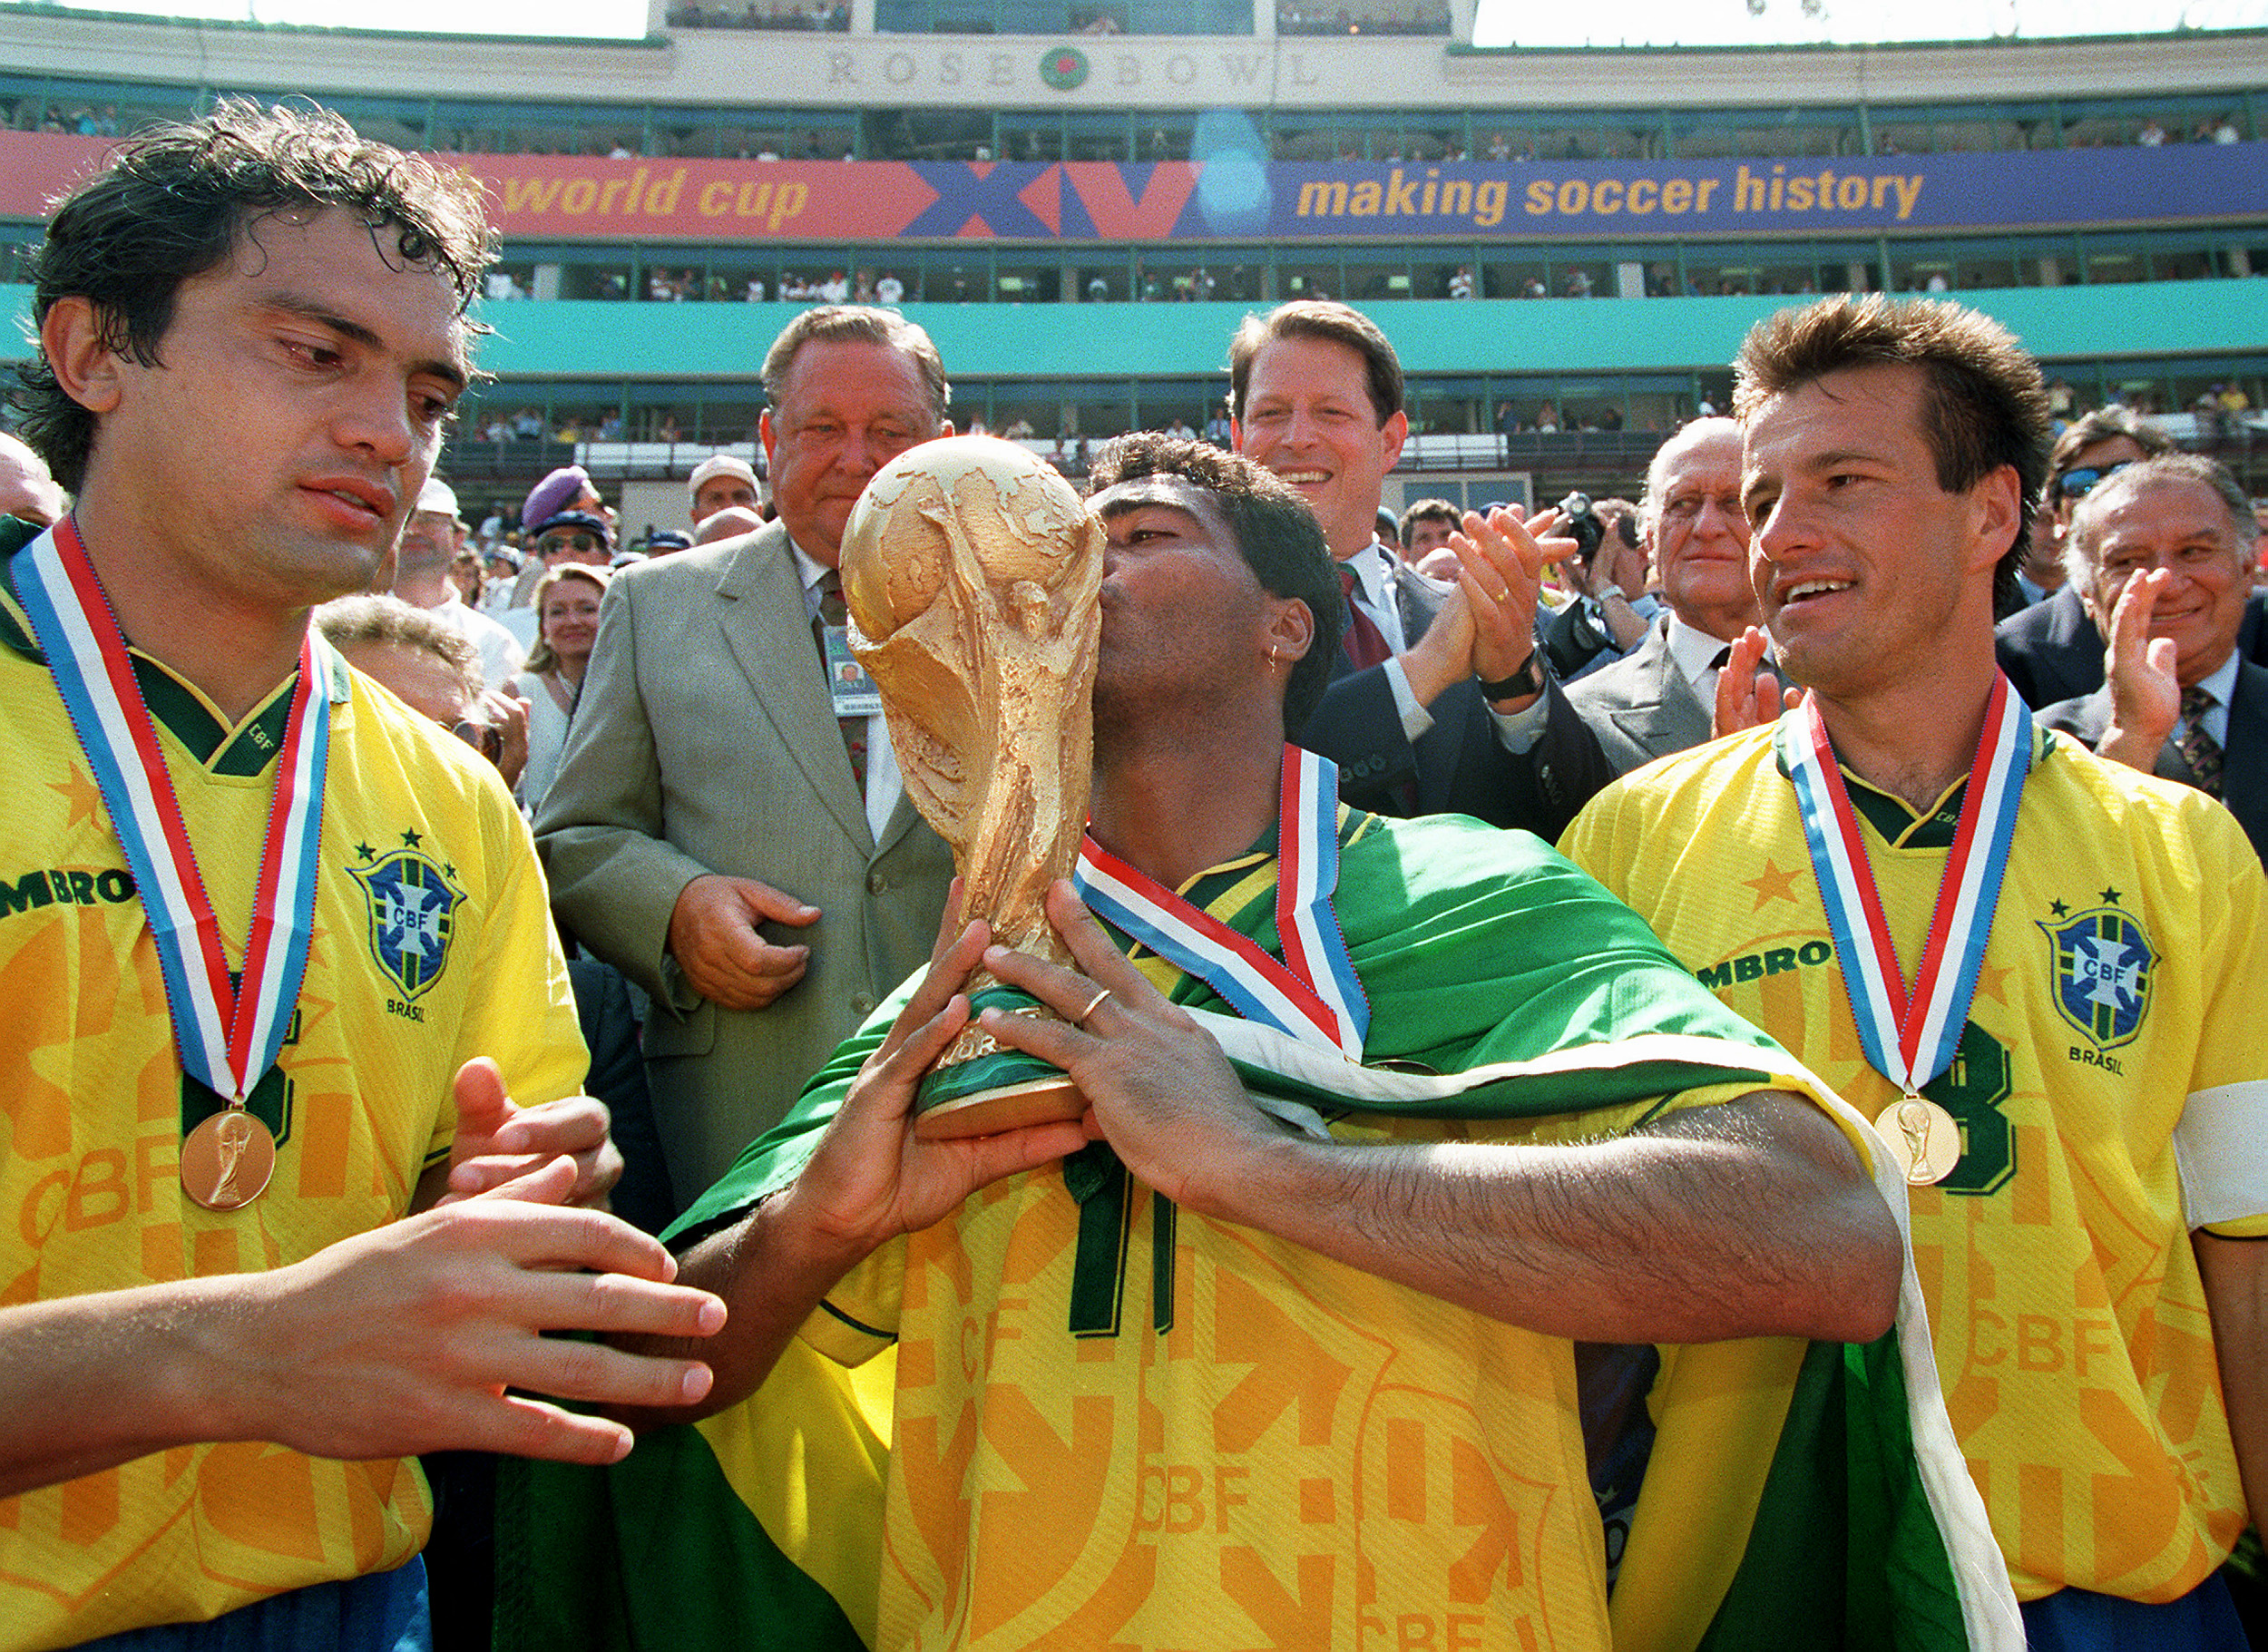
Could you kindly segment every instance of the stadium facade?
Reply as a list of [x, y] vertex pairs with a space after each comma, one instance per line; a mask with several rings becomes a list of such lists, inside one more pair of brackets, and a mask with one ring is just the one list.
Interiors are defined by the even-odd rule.
[[312, 96], [386, 141], [447, 152], [490, 183], [505, 240], [483, 363], [497, 376], [468, 403], [450, 468], [499, 491], [556, 461], [564, 435], [603, 473], [682, 475], [690, 452], [750, 439], [762, 348], [798, 303], [881, 291], [934, 333], [953, 373], [956, 418], [1076, 445], [1133, 425], [1203, 425], [1221, 403], [1227, 336], [1249, 308], [1303, 294], [1348, 298], [1376, 317], [1403, 354], [1419, 439], [1398, 484], [1470, 501], [1570, 485], [1628, 489], [1664, 430], [1728, 393], [1727, 357], [1755, 318], [1809, 293], [1878, 289], [1954, 294], [2004, 319], [2039, 354], [2074, 409], [2121, 398], [2235, 463], [2256, 492], [2268, 491], [2268, 439], [2253, 439], [2268, 376], [2268, 41], [2256, 33], [1872, 48], [1474, 50], [1467, 1], [1376, 0], [1374, 12], [1203, 0], [753, 0], [743, 8], [657, 10], [641, 42], [543, 42], [160, 21], [0, 5], [0, 277], [35, 239], [45, 200], [97, 160], [111, 133], [230, 94]]

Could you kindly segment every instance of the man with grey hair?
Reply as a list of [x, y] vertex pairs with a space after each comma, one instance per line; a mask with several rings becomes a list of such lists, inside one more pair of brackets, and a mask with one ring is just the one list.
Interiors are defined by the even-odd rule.
[[2091, 491], [2073, 514], [2062, 547], [2069, 582], [2108, 640], [2104, 687], [2047, 709], [2040, 720], [2085, 740], [2101, 756], [2196, 787], [2225, 803], [2268, 861], [2268, 669], [2243, 657], [2237, 641], [2250, 592], [2258, 530], [2244, 493], [2226, 468], [2213, 459], [2184, 453], [2136, 461]]
[[1639, 526], [1642, 545], [1656, 572], [1667, 612], [1653, 622], [1634, 651], [1569, 685], [1568, 697], [1618, 775], [1709, 739], [1717, 679], [1731, 644], [1759, 621], [1755, 593], [1748, 573], [1749, 525], [1740, 502], [1742, 436], [1735, 420], [1719, 417], [1691, 421], [1662, 445], [1650, 464]]
[[586, 946], [652, 994], [643, 1048], [672, 1183], [687, 1196], [707, 1188], [788, 1107], [807, 1080], [890, 990], [926, 961], [952, 874], [950, 854], [908, 802], [871, 683], [842, 680], [848, 656], [836, 563], [847, 515], [872, 475], [904, 448], [945, 434], [949, 390], [936, 349], [922, 328], [888, 309], [828, 305], [801, 312], [770, 347], [762, 371], [768, 406], [759, 423], [778, 519], [758, 531], [625, 569], [611, 583], [561, 768], [535, 824], [557, 913]]

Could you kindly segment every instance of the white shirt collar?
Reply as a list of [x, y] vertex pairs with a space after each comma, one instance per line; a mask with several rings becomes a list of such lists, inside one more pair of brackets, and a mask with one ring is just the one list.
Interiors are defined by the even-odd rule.
[[2237, 650], [2233, 650], [2219, 668], [2200, 681], [2196, 686], [2211, 696], [2214, 706], [2225, 708], [2231, 704], [2240, 666], [2240, 657]]
[[1666, 643], [1676, 665], [1689, 684], [1698, 689], [1706, 677], [1713, 680], [1716, 658], [1727, 645], [1724, 641], [1688, 624], [1672, 609], [1669, 612]]
[[791, 536], [788, 545], [791, 556], [797, 569], [803, 587], [807, 594], [815, 591], [826, 573], [833, 571], [818, 562], [794, 542]]
[[1383, 610], [1385, 605], [1384, 592], [1390, 582], [1385, 549], [1374, 540], [1344, 561], [1344, 565], [1354, 572], [1366, 604], [1374, 610]]

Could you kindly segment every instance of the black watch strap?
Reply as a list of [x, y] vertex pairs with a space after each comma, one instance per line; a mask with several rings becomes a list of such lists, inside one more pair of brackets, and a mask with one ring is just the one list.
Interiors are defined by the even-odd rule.
[[1532, 696], [1542, 692], [1547, 683], [1540, 648], [1532, 650], [1520, 669], [1510, 676], [1491, 681], [1483, 681], [1479, 685], [1484, 699], [1490, 702]]

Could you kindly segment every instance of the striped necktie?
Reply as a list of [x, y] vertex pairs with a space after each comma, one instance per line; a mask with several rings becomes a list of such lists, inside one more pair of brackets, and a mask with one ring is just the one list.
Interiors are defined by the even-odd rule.
[[1349, 616], [1341, 643], [1354, 669], [1360, 670], [1383, 663], [1393, 654], [1375, 621], [1354, 600], [1356, 576], [1352, 569], [1341, 563], [1339, 572]]

